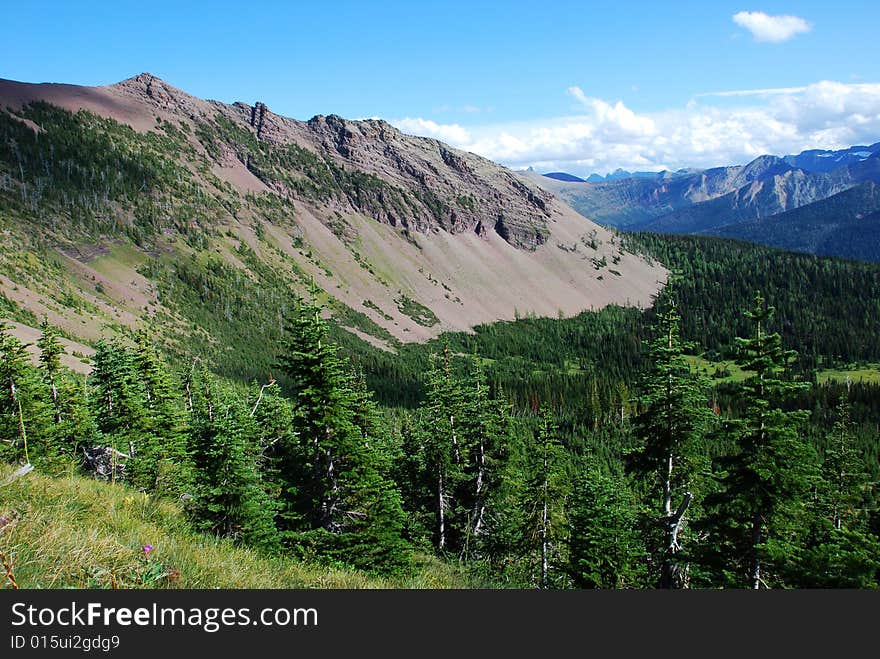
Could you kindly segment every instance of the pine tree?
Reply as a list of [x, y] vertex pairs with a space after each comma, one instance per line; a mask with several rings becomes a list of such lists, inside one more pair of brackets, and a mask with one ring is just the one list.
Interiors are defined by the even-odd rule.
[[[296, 442], [277, 455], [282, 506], [278, 520], [288, 542], [305, 550], [364, 569], [389, 572], [404, 569], [410, 562], [409, 547], [402, 539], [404, 519], [399, 493], [390, 481], [382, 476], [386, 461], [379, 455], [377, 443], [369, 438], [370, 429], [375, 427], [371, 411], [365, 411], [363, 397], [360, 401], [346, 363], [338, 354], [338, 347], [327, 339], [327, 326], [317, 306], [298, 303], [278, 363], [291, 380], [294, 396], [292, 427]], [[357, 425], [358, 416], [367, 418], [363, 428]]]
[[57, 330], [44, 319], [41, 325], [41, 336], [37, 343], [40, 353], [39, 362], [43, 372], [44, 381], [50, 388], [54, 410], [54, 421], [56, 425], [60, 425], [63, 419], [61, 402], [58, 390], [57, 383], [61, 370], [61, 357], [65, 352], [63, 347], [60, 343]]
[[90, 378], [94, 391], [92, 398], [96, 421], [99, 429], [104, 436], [110, 439], [119, 450], [130, 451], [132, 445], [137, 440], [145, 425], [145, 410], [141, 393], [138, 389], [142, 384], [136, 372], [131, 352], [117, 340], [102, 340], [97, 343], [93, 363], [93, 370]]
[[60, 342], [57, 329], [44, 320], [41, 326], [41, 336], [37, 344], [39, 351], [39, 365], [42, 381], [48, 389], [51, 399], [53, 422], [47, 430], [46, 441], [51, 445], [53, 454], [68, 458], [77, 455], [82, 447], [93, 444], [97, 437], [97, 429], [88, 407], [85, 386], [85, 377], [82, 381], [70, 371], [62, 367], [61, 358], [66, 352]]
[[396, 454], [394, 465], [395, 480], [399, 485], [403, 501], [403, 508], [407, 515], [406, 536], [424, 551], [429, 552], [436, 547], [434, 539], [437, 515], [436, 506], [435, 479], [426, 449], [428, 442], [426, 429], [429, 424], [420, 418], [424, 414], [424, 410], [409, 411], [402, 410], [399, 417], [400, 450]]
[[189, 480], [189, 459], [183, 411], [180, 402], [175, 395], [171, 377], [145, 331], [140, 331], [137, 337], [137, 342], [132, 359], [133, 375], [137, 378], [139, 385], [136, 389], [143, 410], [140, 443], [135, 446], [128, 466], [132, 483], [147, 490], [178, 496], [186, 490]]
[[461, 485], [465, 480], [463, 457], [467, 455], [466, 448], [462, 446], [461, 417], [463, 394], [459, 382], [452, 372], [449, 350], [447, 345], [441, 358], [431, 354], [430, 366], [426, 379], [426, 396], [422, 407], [424, 464], [426, 471], [425, 481], [433, 492], [433, 504], [435, 513], [434, 542], [438, 551], [459, 552], [463, 526], [459, 519], [461, 513], [466, 514], [456, 496]]
[[829, 435], [830, 442], [821, 468], [822, 484], [820, 491], [820, 507], [824, 516], [835, 529], [850, 528], [863, 528], [867, 521], [866, 503], [870, 487], [870, 478], [855, 442], [853, 423], [851, 419], [851, 408], [848, 402], [842, 402], [837, 409], [838, 417]]
[[687, 570], [680, 563], [678, 556], [681, 546], [681, 530], [686, 526], [686, 514], [692, 502], [699, 470], [705, 467], [705, 453], [701, 441], [711, 413], [706, 405], [706, 382], [693, 376], [683, 351], [693, 346], [682, 341], [679, 332], [680, 318], [673, 300], [659, 306], [655, 327], [656, 336], [649, 344], [650, 368], [642, 378], [639, 402], [643, 410], [635, 419], [633, 433], [641, 445], [628, 455], [628, 468], [646, 482], [652, 503], [649, 507], [652, 523], [648, 533], [659, 570], [658, 584], [662, 588], [680, 587], [686, 584]]
[[535, 556], [538, 561], [537, 575], [533, 577], [533, 583], [543, 589], [549, 588], [557, 582], [556, 576], [551, 573], [555, 566], [564, 563], [560, 555], [565, 541], [564, 533], [566, 526], [564, 519], [565, 501], [568, 491], [566, 474], [567, 456], [559, 435], [559, 429], [554, 421], [550, 408], [545, 404], [542, 408], [532, 445], [528, 448], [524, 487], [521, 494], [520, 504], [524, 513], [522, 535], [527, 556]]
[[468, 380], [463, 410], [462, 432], [467, 438], [468, 453], [465, 484], [468, 503], [465, 532], [460, 555], [460, 559], [482, 558], [486, 549], [488, 530], [487, 517], [493, 514], [492, 508], [507, 455], [506, 450], [512, 439], [512, 423], [510, 407], [499, 389], [492, 396], [485, 376], [480, 358], [474, 354], [470, 360], [471, 369]]
[[51, 413], [46, 403], [49, 397], [36, 369], [32, 366], [26, 345], [11, 334], [11, 326], [0, 320], [0, 439], [2, 446], [0, 454], [8, 460], [22, 460], [28, 463], [43, 459], [51, 459], [54, 455], [54, 447], [51, 441]]
[[820, 479], [814, 495], [813, 512], [809, 519], [808, 530], [796, 564], [789, 570], [790, 578], [797, 586], [833, 588], [877, 588], [880, 583], [880, 540], [871, 534], [868, 527], [871, 483], [864, 462], [855, 443], [854, 426], [851, 420], [849, 402], [842, 402], [837, 409], [838, 418], [829, 434], [829, 442], [822, 465]]
[[745, 314], [753, 326], [753, 336], [737, 339], [738, 351], [737, 365], [754, 374], [742, 384], [746, 405], [745, 417], [729, 425], [728, 431], [739, 450], [721, 463], [725, 470], [719, 479], [720, 490], [706, 500], [716, 509], [710, 520], [710, 529], [716, 536], [718, 549], [715, 553], [723, 562], [721, 567], [724, 580], [731, 585], [756, 589], [773, 585], [774, 567], [783, 569], [796, 553], [797, 542], [795, 536], [807, 493], [815, 474], [815, 453], [797, 431], [806, 414], [800, 410], [784, 411], [780, 406], [783, 401], [810, 385], [784, 380], [781, 375], [794, 358], [796, 353], [782, 349], [780, 334], [768, 331], [775, 310], [757, 293], [753, 309]]
[[574, 586], [578, 588], [614, 589], [643, 587], [647, 580], [647, 553], [638, 531], [638, 508], [634, 497], [622, 478], [609, 475], [592, 457], [577, 479], [566, 512], [569, 530], [567, 535], [568, 555], [566, 570]]
[[196, 528], [239, 542], [269, 550], [276, 549], [278, 542], [278, 536], [273, 520], [275, 506], [265, 490], [257, 463], [259, 449], [254, 440], [257, 430], [244, 402], [230, 391], [219, 388], [213, 378], [203, 367], [199, 373], [201, 382], [194, 399], [191, 427], [194, 491], [191, 512]]

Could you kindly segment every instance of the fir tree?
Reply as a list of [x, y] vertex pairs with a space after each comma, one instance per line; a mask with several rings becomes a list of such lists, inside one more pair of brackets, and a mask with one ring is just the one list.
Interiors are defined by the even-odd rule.
[[556, 575], [552, 574], [554, 567], [564, 562], [560, 554], [564, 546], [566, 525], [564, 521], [565, 501], [568, 491], [566, 474], [567, 456], [559, 435], [559, 431], [548, 405], [543, 405], [531, 445], [527, 449], [524, 484], [521, 494], [520, 505], [524, 513], [522, 535], [526, 556], [537, 558], [538, 566], [532, 583], [543, 589], [549, 588], [557, 583]]
[[45, 318], [41, 324], [41, 336], [37, 343], [40, 353], [39, 362], [43, 372], [44, 381], [50, 388], [54, 410], [54, 421], [56, 425], [60, 425], [63, 419], [61, 402], [57, 384], [61, 369], [61, 356], [65, 354], [64, 349], [59, 340], [57, 331]]
[[132, 360], [133, 372], [140, 385], [137, 389], [143, 408], [141, 442], [135, 448], [128, 466], [133, 484], [142, 488], [157, 492], [178, 495], [187, 489], [189, 478], [189, 460], [184, 417], [169, 374], [144, 330], [140, 331]]
[[194, 470], [194, 493], [191, 511], [194, 522], [199, 529], [246, 544], [266, 549], [274, 549], [277, 545], [278, 537], [273, 521], [275, 506], [264, 489], [257, 463], [258, 448], [253, 438], [257, 431], [246, 407], [232, 392], [220, 389], [206, 370], [202, 368], [200, 376], [202, 386], [195, 397], [192, 417], [191, 446]]
[[[390, 572], [402, 569], [410, 563], [409, 549], [402, 537], [404, 518], [399, 495], [391, 482], [381, 475], [386, 462], [379, 456], [378, 447], [369, 437], [373, 412], [364, 409], [364, 401], [359, 399], [346, 363], [338, 354], [338, 347], [327, 339], [327, 326], [318, 307], [300, 303], [294, 312], [278, 363], [291, 380], [294, 396], [292, 427], [297, 442], [278, 455], [282, 506], [279, 520], [288, 542], [326, 557], [364, 569]], [[363, 421], [364, 428], [357, 425], [358, 415]]]
[[622, 478], [610, 476], [592, 457], [577, 479], [566, 512], [569, 530], [567, 536], [568, 554], [566, 570], [574, 586], [578, 588], [603, 589], [636, 588], [643, 587], [647, 579], [647, 553], [638, 532], [638, 508], [634, 497]]
[[49, 397], [36, 369], [32, 366], [26, 345], [11, 334], [11, 326], [0, 320], [0, 440], [2, 444], [2, 454], [9, 460], [22, 460], [29, 463], [42, 459], [51, 459], [55, 453], [51, 439], [51, 413], [46, 401]]
[[460, 556], [462, 560], [482, 557], [487, 544], [487, 517], [493, 514], [491, 510], [506, 457], [506, 450], [512, 440], [511, 411], [500, 390], [492, 396], [479, 357], [473, 355], [470, 361], [471, 370], [469, 374], [463, 407], [462, 423], [463, 435], [468, 438], [466, 445], [468, 451], [465, 469], [464, 487], [465, 491], [466, 523]]
[[737, 365], [754, 374], [742, 384], [746, 405], [745, 418], [729, 424], [728, 432], [738, 445], [738, 451], [721, 463], [725, 469], [720, 478], [720, 490], [707, 499], [716, 509], [710, 521], [717, 545], [714, 554], [723, 560], [721, 567], [723, 580], [732, 586], [756, 588], [773, 586], [774, 568], [781, 569], [795, 557], [797, 544], [795, 537], [807, 494], [815, 474], [815, 453], [797, 431], [806, 414], [800, 410], [784, 411], [780, 406], [783, 401], [810, 385], [782, 379], [782, 373], [795, 357], [795, 352], [782, 349], [780, 334], [768, 331], [774, 312], [759, 292], [755, 297], [753, 309], [745, 314], [753, 326], [753, 336], [737, 339], [738, 351]]
[[91, 378], [94, 390], [92, 400], [95, 420], [99, 430], [114, 449], [130, 457], [132, 453], [139, 449], [146, 436], [147, 424], [141, 380], [137, 375], [131, 352], [117, 340], [102, 340], [96, 345]]
[[81, 447], [92, 444], [96, 439], [97, 429], [88, 407], [85, 386], [85, 377], [82, 381], [72, 373], [62, 367], [61, 358], [66, 352], [60, 342], [57, 329], [44, 320], [41, 326], [41, 336], [37, 343], [39, 350], [39, 366], [42, 381], [50, 393], [53, 413], [53, 422], [45, 437], [56, 455], [68, 458], [78, 454]]
[[701, 441], [711, 413], [706, 406], [705, 382], [693, 376], [682, 351], [693, 346], [681, 340], [679, 333], [679, 316], [673, 300], [658, 309], [655, 329], [656, 335], [649, 345], [650, 368], [642, 378], [640, 402], [643, 411], [636, 417], [633, 432], [641, 445], [628, 455], [628, 465], [631, 471], [648, 482], [648, 491], [651, 501], [648, 507], [653, 522], [648, 534], [659, 569], [658, 583], [661, 588], [681, 587], [686, 584], [687, 569], [681, 565], [678, 556], [681, 546], [681, 530], [685, 527], [686, 515], [692, 502], [699, 470], [705, 466], [705, 453]]
[[426, 380], [426, 396], [423, 407], [424, 466], [426, 470], [426, 481], [433, 493], [433, 504], [435, 513], [434, 542], [437, 550], [454, 552], [460, 549], [461, 525], [458, 517], [463, 512], [456, 494], [465, 479], [463, 464], [463, 450], [460, 424], [463, 394], [459, 383], [452, 373], [448, 345], [441, 358], [431, 354], [430, 365]]
[[814, 495], [813, 509], [803, 546], [797, 555], [799, 560], [789, 571], [790, 578], [797, 586], [835, 588], [876, 588], [880, 583], [880, 540], [871, 534], [868, 527], [871, 483], [864, 462], [855, 445], [854, 426], [851, 420], [849, 402], [842, 402], [837, 409], [838, 418], [829, 434], [829, 442], [822, 465], [820, 479]]

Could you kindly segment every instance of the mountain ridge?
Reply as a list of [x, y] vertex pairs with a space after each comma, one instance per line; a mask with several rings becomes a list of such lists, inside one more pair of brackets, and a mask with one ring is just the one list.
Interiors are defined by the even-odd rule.
[[[603, 224], [629, 231], [649, 231], [658, 233], [739, 236], [767, 245], [800, 244], [796, 238], [789, 241], [780, 238], [778, 225], [757, 221], [781, 215], [835, 196], [868, 182], [880, 183], [880, 142], [868, 146], [855, 146], [836, 151], [813, 150], [786, 156], [762, 155], [744, 165], [714, 168], [663, 178], [659, 172], [654, 178], [641, 176], [582, 183], [532, 177], [538, 184], [564, 199], [585, 216]], [[835, 250], [826, 255], [848, 256], [869, 253], [854, 243], [849, 247], [837, 241]], [[773, 236], [762, 236], [761, 226], [773, 227]], [[735, 228], [745, 223], [750, 227], [739, 234]], [[856, 234], [849, 234], [851, 240], [858, 241]], [[796, 216], [786, 215], [789, 220]]]
[[[6, 149], [0, 149], [0, 201], [9, 238], [0, 288], [24, 323], [45, 316], [74, 337], [91, 343], [102, 335], [101, 324], [128, 332], [146, 317], [162, 323], [183, 344], [187, 324], [214, 323], [203, 344], [210, 347], [226, 326], [200, 309], [210, 303], [233, 325], [248, 312], [268, 321], [268, 306], [257, 301], [317, 288], [341, 328], [386, 350], [397, 341], [424, 341], [446, 330], [466, 330], [481, 323], [513, 319], [517, 314], [570, 315], [611, 304], [647, 306], [665, 279], [665, 269], [626, 251], [613, 233], [588, 221], [534, 183], [489, 160], [430, 139], [406, 135], [382, 120], [355, 121], [322, 114], [304, 122], [274, 114], [263, 102], [230, 104], [196, 98], [145, 72], [104, 88], [0, 81], [0, 125]], [[197, 290], [210, 281], [225, 292], [216, 300]], [[56, 304], [65, 295], [77, 299], [80, 311]], [[34, 254], [30, 265], [19, 263], [21, 254]], [[237, 332], [253, 331], [242, 319]], [[61, 284], [50, 284], [53, 267]]]

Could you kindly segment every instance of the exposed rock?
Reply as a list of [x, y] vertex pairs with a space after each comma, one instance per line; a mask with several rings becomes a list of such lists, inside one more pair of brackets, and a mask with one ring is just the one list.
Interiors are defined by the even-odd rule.
[[102, 446], [94, 446], [83, 449], [83, 467], [97, 478], [105, 480], [113, 479], [118, 481], [125, 480], [125, 462], [130, 456], [120, 452], [112, 447]]

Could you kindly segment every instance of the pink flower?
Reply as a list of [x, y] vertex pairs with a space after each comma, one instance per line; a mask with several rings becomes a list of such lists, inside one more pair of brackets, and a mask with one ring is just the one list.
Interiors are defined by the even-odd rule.
[[154, 550], [153, 545], [149, 544], [142, 546], [142, 552], [144, 553], [145, 557], [149, 557], [150, 553]]

